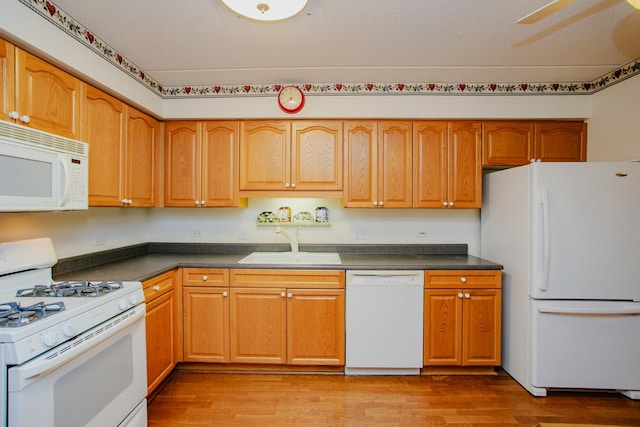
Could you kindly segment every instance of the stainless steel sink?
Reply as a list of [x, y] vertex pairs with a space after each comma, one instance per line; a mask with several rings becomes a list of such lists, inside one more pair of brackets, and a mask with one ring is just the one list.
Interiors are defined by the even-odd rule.
[[338, 265], [342, 263], [338, 253], [322, 252], [253, 252], [239, 261], [240, 264], [282, 264], [321, 265], [323, 264]]

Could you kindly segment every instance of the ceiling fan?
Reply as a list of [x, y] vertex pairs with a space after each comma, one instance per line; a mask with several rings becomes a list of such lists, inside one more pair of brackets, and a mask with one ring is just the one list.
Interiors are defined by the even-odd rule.
[[[550, 15], [559, 10], [564, 8], [574, 2], [576, 0], [554, 0], [544, 6], [525, 16], [519, 19], [516, 23], [521, 24], [531, 24], [536, 22]], [[630, 5], [636, 9], [640, 9], [640, 0], [626, 0]]]

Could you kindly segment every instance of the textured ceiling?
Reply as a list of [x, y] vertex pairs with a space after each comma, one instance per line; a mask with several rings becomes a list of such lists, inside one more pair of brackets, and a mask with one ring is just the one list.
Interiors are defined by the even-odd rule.
[[515, 24], [516, 20], [546, 4], [550, 0], [310, 0], [304, 12], [289, 20], [277, 23], [259, 23], [238, 17], [217, 0], [52, 0], [56, 5], [123, 55], [155, 80], [164, 86], [296, 83], [365, 82], [569, 82], [590, 81], [640, 57], [640, 12], [632, 8], [623, 0], [580, 0], [532, 25]]

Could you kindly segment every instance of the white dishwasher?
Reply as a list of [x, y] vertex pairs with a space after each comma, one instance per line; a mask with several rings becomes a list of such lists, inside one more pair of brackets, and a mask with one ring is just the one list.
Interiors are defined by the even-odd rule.
[[345, 374], [352, 375], [419, 375], [423, 362], [423, 322], [424, 272], [400, 270], [392, 271], [371, 270], [367, 271], [354, 271], [348, 270], [346, 274], [346, 353]]

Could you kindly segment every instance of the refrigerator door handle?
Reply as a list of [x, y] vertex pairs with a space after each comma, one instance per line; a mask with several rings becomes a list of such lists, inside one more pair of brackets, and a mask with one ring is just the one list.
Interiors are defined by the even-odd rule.
[[539, 289], [544, 292], [547, 291], [548, 285], [550, 257], [550, 223], [549, 204], [548, 193], [545, 188], [540, 188], [539, 194], [540, 200], [540, 204], [542, 205], [543, 213], [542, 219], [544, 244], [543, 247], [543, 264], [539, 279]]
[[537, 308], [539, 313], [552, 314], [561, 314], [584, 315], [640, 315], [640, 306], [635, 307], [633, 306], [625, 306], [617, 308], [608, 307], [606, 308], [584, 307], [562, 307], [541, 305]]

